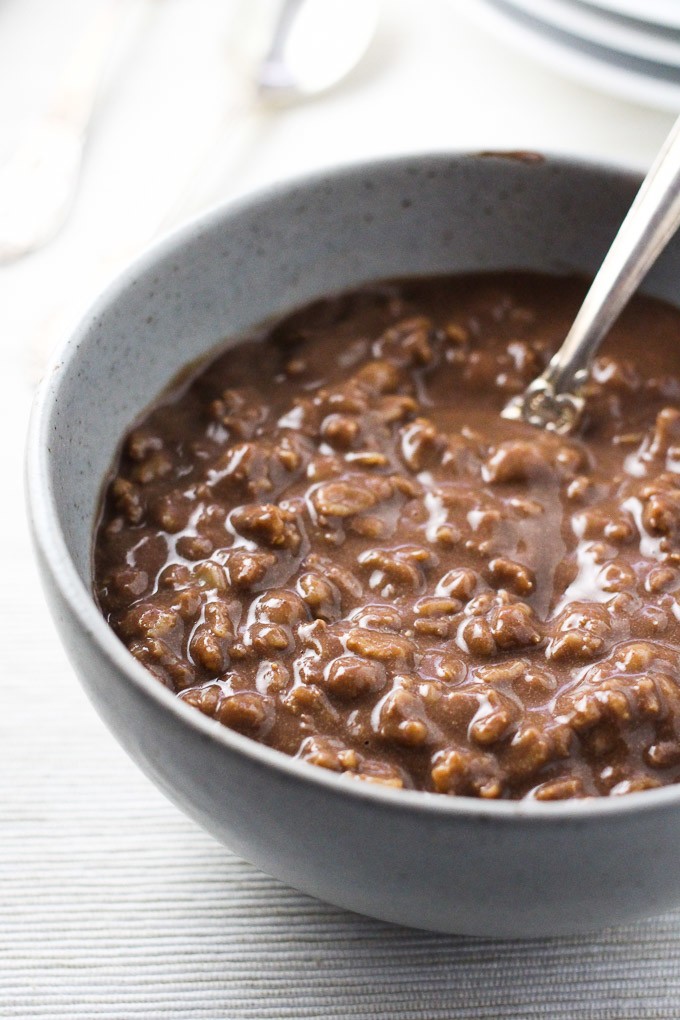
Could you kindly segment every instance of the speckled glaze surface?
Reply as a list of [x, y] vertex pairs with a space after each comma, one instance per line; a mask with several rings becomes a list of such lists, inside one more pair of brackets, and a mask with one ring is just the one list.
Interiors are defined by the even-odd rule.
[[[680, 786], [588, 802], [485, 802], [363, 785], [284, 756], [223, 727], [176, 699], [136, 662], [105, 624], [90, 595], [91, 541], [100, 488], [121, 434], [183, 365], [210, 352], [221, 339], [321, 295], [372, 280], [396, 275], [513, 268], [560, 272], [594, 272], [635, 193], [638, 181], [625, 171], [566, 161], [486, 154], [409, 157], [328, 172], [209, 213], [152, 250], [109, 287], [56, 358], [36, 399], [28, 446], [29, 509], [44, 583], [61, 636], [92, 701], [128, 752], [175, 803], [236, 852], [283, 881], [336, 904], [384, 919], [439, 931], [495, 936], [541, 936], [588, 930], [664, 910], [680, 902]], [[677, 303], [680, 239], [675, 239], [655, 268], [645, 290]]]

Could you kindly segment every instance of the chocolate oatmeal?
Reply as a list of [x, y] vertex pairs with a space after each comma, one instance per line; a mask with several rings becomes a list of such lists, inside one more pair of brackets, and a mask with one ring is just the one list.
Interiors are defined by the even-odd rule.
[[680, 311], [648, 299], [634, 299], [593, 368], [582, 434], [569, 440], [499, 418], [502, 406], [540, 372], [564, 336], [586, 289], [582, 282], [525, 274], [495, 274], [389, 282], [313, 304], [199, 369], [127, 435], [106, 492], [95, 544], [95, 592], [106, 618], [137, 660], [184, 701], [229, 727], [297, 758], [359, 780], [470, 797], [555, 799], [624, 794], [680, 780]]

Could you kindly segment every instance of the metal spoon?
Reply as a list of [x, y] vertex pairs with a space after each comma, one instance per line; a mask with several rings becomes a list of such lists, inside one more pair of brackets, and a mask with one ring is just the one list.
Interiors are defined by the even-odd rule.
[[502, 412], [503, 418], [518, 420], [562, 434], [572, 432], [580, 422], [585, 400], [580, 391], [587, 378], [591, 361], [604, 337], [644, 277], [680, 226], [680, 117], [674, 125], [644, 181], [605, 258], [563, 343], [543, 373], [521, 394], [512, 399]]
[[299, 101], [327, 90], [345, 77], [360, 60], [374, 34], [378, 20], [379, 6], [376, 0], [283, 0], [271, 36], [270, 44], [254, 74], [259, 101], [278, 106]]
[[362, 59], [374, 36], [379, 22], [380, 6], [378, 0], [268, 0], [241, 0], [232, 29], [231, 62], [242, 78], [243, 95], [237, 98], [237, 104], [226, 107], [217, 135], [197, 157], [194, 167], [177, 197], [157, 225], [156, 234], [169, 229], [182, 219], [197, 213], [225, 192], [225, 183], [243, 175], [242, 161], [256, 158], [258, 145], [285, 110], [313, 99], [339, 85]]
[[[47, 353], [56, 341], [79, 316], [84, 305], [110, 277], [154, 239], [225, 194], [225, 183], [233, 179], [235, 163], [258, 159], [258, 143], [285, 108], [307, 101], [339, 84], [360, 61], [371, 42], [379, 22], [380, 0], [259, 0], [243, 0], [237, 11], [233, 34], [237, 44], [230, 55], [245, 81], [247, 99], [227, 106], [203, 152], [198, 155], [170, 207], [160, 212], [158, 218], [87, 264], [84, 279], [81, 266], [75, 275], [81, 282], [71, 301], [64, 302], [63, 296], [35, 328], [32, 339], [32, 371], [39, 376]], [[0, 263], [2, 258], [2, 228], [0, 222]], [[222, 158], [224, 148], [229, 159], [227, 167]]]

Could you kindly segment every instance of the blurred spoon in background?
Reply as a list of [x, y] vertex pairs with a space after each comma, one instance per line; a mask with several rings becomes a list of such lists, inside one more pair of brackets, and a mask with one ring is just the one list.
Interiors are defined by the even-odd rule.
[[[113, 39], [132, 5], [130, 0], [102, 0], [68, 57], [48, 109], [28, 128], [11, 158], [0, 169], [0, 265], [17, 260], [48, 242], [65, 222], [76, 191], [81, 171], [84, 146], [92, 118], [101, 81], [109, 60]], [[256, 100], [262, 107], [289, 105], [324, 91], [347, 75], [364, 53], [376, 28], [378, 9], [376, 0], [284, 0], [280, 5], [269, 0], [262, 4], [252, 0], [242, 6], [248, 20], [241, 42], [270, 40], [251, 74], [256, 90]], [[176, 205], [158, 227], [162, 230], [177, 219]]]
[[238, 174], [240, 162], [254, 157], [258, 143], [276, 118], [287, 108], [316, 99], [342, 82], [359, 63], [366, 52], [376, 32], [380, 10], [379, 0], [242, 0], [233, 25], [229, 58], [239, 72], [245, 91], [241, 104], [227, 109], [218, 133], [196, 162], [193, 173], [178, 192], [178, 197], [158, 224], [156, 234], [160, 234], [224, 196], [226, 184]]
[[242, 95], [225, 103], [225, 110], [204, 151], [193, 161], [191, 173], [178, 183], [176, 200], [141, 232], [137, 232], [92, 261], [90, 253], [79, 253], [79, 264], [72, 277], [79, 280], [78, 288], [66, 302], [62, 296], [47, 317], [43, 317], [31, 343], [31, 372], [39, 376], [48, 352], [79, 318], [85, 306], [113, 275], [158, 237], [225, 196], [245, 162], [257, 158], [258, 145], [275, 119], [288, 107], [311, 100], [343, 81], [360, 61], [372, 40], [379, 22], [380, 0], [243, 0], [231, 25], [232, 44], [228, 55], [242, 84]]
[[133, 5], [130, 0], [102, 0], [80, 35], [66, 61], [48, 107], [26, 130], [12, 156], [0, 169], [0, 264], [16, 260], [40, 247], [53, 237], [66, 220], [79, 180], [86, 137], [92, 118], [101, 81], [108, 64], [112, 43]]
[[300, 101], [329, 89], [347, 75], [361, 59], [375, 33], [378, 17], [378, 4], [372, 0], [284, 0], [270, 34], [271, 43], [261, 57], [253, 75], [258, 97], [262, 102], [280, 105]]

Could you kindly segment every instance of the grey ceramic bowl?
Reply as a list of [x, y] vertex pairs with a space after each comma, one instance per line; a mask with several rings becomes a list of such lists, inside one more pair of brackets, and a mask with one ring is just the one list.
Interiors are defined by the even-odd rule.
[[[639, 180], [627, 172], [557, 159], [454, 155], [396, 159], [321, 174], [211, 212], [148, 253], [110, 286], [56, 358], [37, 397], [29, 440], [28, 487], [35, 541], [50, 605], [68, 652], [95, 706], [132, 757], [181, 809], [234, 851], [290, 885], [347, 908], [387, 920], [441, 931], [482, 935], [535, 936], [583, 931], [665, 910], [680, 902], [680, 786], [588, 802], [486, 802], [364, 785], [289, 758], [226, 729], [176, 699], [134, 660], [101, 618], [90, 593], [92, 535], [100, 488], [124, 430], [185, 363], [206, 354], [224, 337], [316, 297], [372, 279], [394, 275], [525, 267], [559, 273], [595, 270], [634, 195]], [[678, 237], [657, 265], [645, 288], [672, 301], [680, 297], [680, 241]]]

